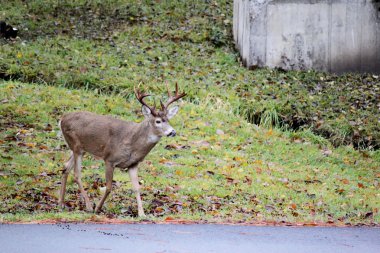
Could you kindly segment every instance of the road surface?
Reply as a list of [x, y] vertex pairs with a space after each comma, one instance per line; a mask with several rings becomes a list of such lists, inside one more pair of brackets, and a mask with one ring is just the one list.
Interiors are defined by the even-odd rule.
[[358, 253], [380, 253], [380, 228], [363, 228], [303, 227], [264, 227], [220, 225], [170, 225], [136, 224], [111, 225], [103, 224], [67, 224], [45, 225], [16, 225], [0, 224], [0, 252], [7, 253], [48, 253], [105, 252], [157, 253], [216, 252], [236, 253], [240, 252], [259, 253], [281, 253], [285, 252], [294, 253], [341, 253], [360, 252]]

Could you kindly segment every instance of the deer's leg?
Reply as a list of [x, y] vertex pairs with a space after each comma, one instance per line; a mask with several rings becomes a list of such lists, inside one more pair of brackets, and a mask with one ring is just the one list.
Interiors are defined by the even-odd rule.
[[136, 166], [128, 169], [129, 174], [131, 181], [134, 192], [135, 191], [138, 208], [138, 216], [140, 217], [145, 216], [144, 210], [143, 209], [142, 202], [140, 194], [140, 188], [138, 177], [138, 167]]
[[106, 190], [102, 198], [96, 207], [95, 212], [96, 213], [98, 213], [101, 209], [106, 199], [110, 193], [112, 189], [112, 184], [113, 178], [114, 168], [111, 163], [107, 162], [106, 163]]
[[64, 208], [64, 195], [65, 195], [67, 179], [70, 172], [74, 165], [74, 157], [72, 152], [71, 155], [69, 159], [65, 164], [64, 166], [64, 170], [61, 179], [61, 185], [59, 201], [59, 206], [62, 208]]
[[76, 183], [77, 183], [82, 196], [84, 199], [86, 207], [86, 210], [90, 212], [93, 210], [89, 199], [85, 190], [84, 189], [81, 179], [81, 166], [82, 154], [79, 154], [74, 152], [74, 179]]

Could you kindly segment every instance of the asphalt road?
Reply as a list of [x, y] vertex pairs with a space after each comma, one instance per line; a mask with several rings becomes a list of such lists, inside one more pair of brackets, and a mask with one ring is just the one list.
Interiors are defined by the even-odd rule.
[[83, 224], [37, 225], [13, 225], [1, 224], [0, 229], [0, 252], [7, 253], [43, 253], [47, 252], [51, 253], [100, 252], [166, 253], [189, 252], [221, 252], [236, 253], [240, 252], [277, 253], [289, 252], [294, 253], [340, 253], [358, 252], [363, 253], [380, 253], [380, 228], [361, 228], [303, 227], [265, 227], [218, 225], [149, 225], [137, 224], [113, 225], [95, 224], [87, 225]]

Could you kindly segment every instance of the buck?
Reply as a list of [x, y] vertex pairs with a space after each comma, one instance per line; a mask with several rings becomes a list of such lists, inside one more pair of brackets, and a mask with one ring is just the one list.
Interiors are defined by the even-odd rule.
[[114, 169], [117, 168], [128, 170], [134, 192], [135, 190], [139, 216], [145, 216], [140, 195], [140, 187], [138, 177], [138, 165], [159, 141], [163, 136], [174, 137], [177, 133], [169, 123], [169, 120], [178, 113], [179, 106], [173, 106], [169, 108], [169, 105], [187, 95], [184, 93], [179, 94], [177, 84], [176, 84], [174, 97], [168, 88], [168, 100], [165, 104], [160, 100], [161, 108], [157, 110], [156, 106], [150, 106], [143, 100], [150, 94], [142, 93], [138, 88], [134, 90], [136, 98], [142, 105], [142, 112], [146, 119], [139, 123], [125, 121], [108, 116], [99, 115], [88, 112], [73, 112], [64, 115], [60, 122], [60, 127], [65, 140], [71, 150], [71, 155], [69, 159], [65, 164], [61, 180], [61, 187], [60, 192], [59, 205], [64, 208], [64, 198], [67, 180], [70, 171], [74, 168], [74, 180], [78, 185], [82, 197], [83, 197], [87, 211], [93, 211], [89, 198], [83, 186], [81, 179], [81, 161], [84, 153], [87, 152], [97, 157], [102, 158], [105, 162], [106, 191], [95, 209], [96, 213], [100, 211], [105, 201], [112, 189], [112, 184]]

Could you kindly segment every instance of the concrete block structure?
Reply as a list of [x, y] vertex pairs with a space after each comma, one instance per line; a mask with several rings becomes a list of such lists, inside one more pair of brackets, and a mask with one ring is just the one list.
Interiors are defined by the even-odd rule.
[[380, 73], [380, 0], [234, 0], [233, 29], [234, 40], [246, 67], [265, 66], [290, 70], [305, 70], [312, 69], [336, 73], [351, 72], [357, 72]]

